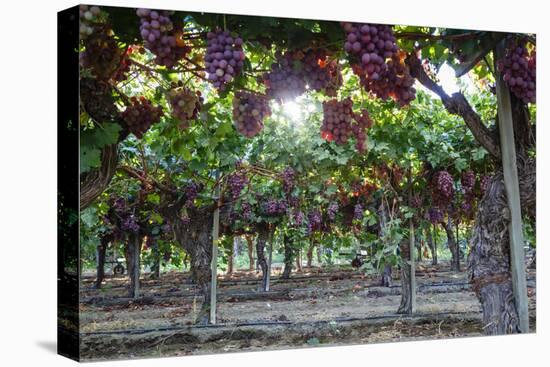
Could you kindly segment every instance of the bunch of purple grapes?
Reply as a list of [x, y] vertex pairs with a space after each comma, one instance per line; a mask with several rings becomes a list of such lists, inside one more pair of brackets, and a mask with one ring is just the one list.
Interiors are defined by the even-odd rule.
[[327, 215], [330, 220], [330, 221], [334, 221], [339, 210], [339, 205], [337, 201], [332, 201], [329, 205], [327, 209]]
[[202, 185], [201, 184], [194, 181], [191, 181], [186, 184], [184, 188], [185, 198], [185, 207], [190, 208], [194, 207], [194, 202], [198, 195], [202, 189]]
[[233, 118], [234, 124], [238, 132], [246, 137], [251, 138], [257, 135], [264, 128], [263, 121], [266, 117], [271, 116], [271, 110], [267, 98], [262, 95], [245, 91], [237, 91], [233, 99]]
[[183, 215], [181, 219], [182, 224], [185, 226], [189, 225], [191, 221], [190, 217], [186, 214], [187, 215]]
[[476, 179], [474, 172], [470, 170], [464, 171], [461, 177], [461, 186], [465, 193], [468, 193], [473, 191], [475, 185]]
[[263, 80], [266, 87], [266, 93], [268, 97], [275, 99], [281, 102], [288, 100], [292, 100], [302, 94], [306, 91], [306, 83], [302, 69], [302, 65], [300, 60], [303, 55], [301, 52], [292, 51], [288, 51], [284, 54], [276, 53], [276, 60], [271, 66], [271, 70], [263, 75]]
[[358, 152], [362, 153], [366, 151], [367, 131], [372, 125], [373, 123], [367, 110], [363, 109], [360, 114], [354, 114], [354, 119], [355, 117], [356, 124], [352, 124], [351, 128], [356, 141], [355, 146]]
[[427, 219], [433, 224], [437, 224], [442, 222], [444, 218], [444, 214], [442, 210], [440, 208], [436, 207], [431, 207], [433, 208], [429, 208], [426, 214]]
[[121, 230], [128, 233], [131, 232], [137, 233], [138, 232], [140, 228], [136, 218], [134, 214], [130, 214], [122, 218], [121, 225]]
[[171, 68], [182, 58], [188, 53], [188, 48], [178, 46], [175, 33], [174, 26], [169, 16], [169, 11], [161, 11], [139, 8], [136, 13], [140, 19], [140, 33], [144, 41], [144, 46], [156, 56], [155, 61], [158, 65], [162, 65]]
[[317, 230], [321, 230], [322, 218], [321, 213], [318, 209], [314, 209], [308, 213], [308, 221], [307, 230], [308, 234], [310, 234]]
[[170, 233], [172, 230], [171, 225], [168, 223], [164, 223], [161, 227], [161, 231], [164, 233]]
[[362, 220], [363, 216], [364, 209], [362, 204], [361, 203], [357, 203], [354, 207], [354, 211], [353, 218], [355, 220]]
[[206, 71], [208, 72], [208, 80], [212, 83], [214, 87], [221, 91], [225, 89], [227, 83], [231, 82], [240, 72], [244, 64], [245, 55], [242, 48], [243, 40], [238, 37], [232, 37], [230, 32], [218, 29], [207, 33], [207, 46], [205, 60]]
[[323, 121], [321, 127], [321, 136], [329, 142], [334, 141], [338, 144], [346, 144], [352, 132], [352, 122], [354, 115], [352, 108], [353, 102], [349, 97], [341, 101], [334, 99], [323, 102]]
[[185, 131], [189, 126], [189, 121], [196, 119], [200, 111], [203, 100], [200, 91], [194, 92], [187, 88], [183, 88], [179, 89], [172, 89], [169, 93], [168, 100], [172, 108], [172, 115], [180, 121], [180, 128]]
[[162, 115], [162, 108], [159, 106], [153, 106], [149, 100], [142, 96], [138, 98], [132, 96], [131, 100], [132, 104], [125, 109], [121, 114], [121, 117], [125, 123], [129, 131], [134, 134], [137, 138], [142, 138], [144, 134], [150, 127], [152, 125], [159, 121]]
[[241, 205], [241, 212], [242, 218], [246, 221], [250, 221], [252, 218], [252, 214], [253, 214], [252, 210], [252, 206], [251, 204], [247, 202], [243, 202]]
[[305, 217], [304, 213], [300, 210], [296, 210], [293, 212], [292, 221], [292, 222], [295, 227], [299, 227], [300, 226], [304, 223]]
[[287, 212], [288, 206], [285, 200], [268, 199], [262, 203], [262, 209], [264, 214], [268, 216], [279, 216], [284, 214]]
[[516, 41], [509, 41], [503, 58], [497, 62], [497, 67], [503, 74], [503, 78], [510, 89], [517, 97], [526, 103], [536, 103], [536, 51], [529, 52], [526, 47], [526, 41]]
[[287, 193], [291, 192], [294, 186], [295, 172], [291, 167], [286, 167], [281, 173], [281, 178], [283, 186], [284, 191]]
[[240, 195], [245, 186], [249, 183], [248, 177], [245, 172], [237, 171], [229, 176], [227, 181], [230, 191], [230, 196], [233, 200], [237, 199]]

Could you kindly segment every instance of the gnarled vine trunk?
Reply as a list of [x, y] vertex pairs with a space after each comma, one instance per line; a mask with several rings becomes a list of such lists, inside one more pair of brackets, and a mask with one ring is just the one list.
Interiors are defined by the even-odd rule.
[[97, 247], [96, 271], [96, 278], [95, 287], [100, 290], [105, 274], [105, 266], [106, 250], [110, 241], [110, 238], [105, 236], [100, 237], [100, 242]]
[[140, 281], [140, 256], [142, 241], [142, 236], [138, 234], [129, 234], [127, 240], [125, 248], [125, 255], [127, 263], [128, 273], [129, 278], [128, 293], [130, 297], [135, 299], [139, 297]]
[[401, 301], [397, 313], [404, 314], [412, 314], [412, 292], [410, 279], [411, 273], [411, 267], [409, 262], [411, 249], [409, 239], [403, 239], [400, 244], [400, 249], [401, 259], [402, 259], [400, 272], [401, 280]]
[[[387, 213], [386, 208], [382, 201], [378, 209], [379, 219], [378, 236], [381, 238], [386, 230], [387, 217]], [[391, 264], [385, 264], [381, 276], [381, 285], [387, 287], [391, 287], [392, 283], [392, 268]]]
[[314, 249], [316, 245], [316, 241], [312, 238], [309, 245], [306, 256], [307, 256], [307, 267], [310, 268], [311, 268], [313, 259], [313, 255]]
[[249, 270], [252, 271], [254, 270], [254, 265], [255, 261], [253, 252], [253, 248], [254, 244], [253, 243], [253, 239], [251, 235], [245, 235], [245, 238], [247, 242], [247, 246], [249, 262]]
[[458, 245], [455, 238], [453, 228], [453, 224], [450, 216], [446, 222], [442, 222], [442, 226], [446, 231], [449, 250], [451, 251], [451, 270], [456, 271], [460, 271], [460, 265]]
[[293, 265], [294, 256], [294, 252], [290, 240], [290, 236], [289, 236], [285, 234], [283, 237], [284, 255], [284, 268], [283, 272], [281, 276], [282, 279], [289, 279]]
[[269, 236], [269, 230], [267, 224], [263, 223], [259, 223], [257, 229], [258, 235], [256, 243], [256, 248], [257, 258], [258, 264], [261, 269], [262, 273], [261, 290], [266, 292], [268, 285], [267, 286], [268, 279], [267, 274], [268, 270], [268, 266], [267, 261], [265, 254], [265, 249]]
[[438, 261], [437, 256], [437, 246], [432, 233], [432, 230], [429, 228], [426, 229], [426, 234], [428, 245], [430, 249], [432, 257], [432, 265], [437, 265]]

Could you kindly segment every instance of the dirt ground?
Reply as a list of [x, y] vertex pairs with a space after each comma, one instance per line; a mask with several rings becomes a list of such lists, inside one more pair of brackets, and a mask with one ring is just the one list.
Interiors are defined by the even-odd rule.
[[[301, 273], [293, 273], [290, 280], [279, 280], [275, 273], [270, 292], [259, 292], [259, 273], [240, 271], [232, 275], [219, 276], [217, 325], [204, 327], [193, 325], [202, 301], [186, 273], [165, 273], [157, 280], [148, 279], [147, 273], [142, 279], [141, 299], [137, 301], [127, 298], [127, 277], [107, 278], [101, 290], [93, 289], [93, 277], [83, 279], [80, 295], [80, 323], [82, 358], [88, 360], [162, 356], [270, 349], [286, 349], [295, 347], [367, 343], [483, 335], [479, 302], [470, 288], [465, 272], [450, 272], [447, 263], [436, 267], [426, 264], [420, 264], [417, 271], [417, 308], [412, 318], [396, 314], [400, 299], [400, 281], [396, 279], [392, 287], [380, 287], [378, 277], [366, 277], [359, 272], [340, 268], [325, 270], [317, 268], [306, 269]], [[533, 330], [535, 325], [536, 292], [535, 274], [532, 270], [528, 275], [528, 281]]]

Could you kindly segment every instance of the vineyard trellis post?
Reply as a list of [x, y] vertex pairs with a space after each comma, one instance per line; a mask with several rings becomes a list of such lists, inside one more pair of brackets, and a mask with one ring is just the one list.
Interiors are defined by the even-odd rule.
[[[210, 324], [216, 324], [217, 284], [217, 267], [218, 247], [219, 227], [219, 223], [220, 191], [219, 182], [215, 190], [215, 200], [216, 206], [213, 215], [212, 242], [211, 276], [210, 299]], [[219, 172], [217, 172], [216, 179], [220, 178], [219, 177]]]
[[[511, 273], [514, 298], [519, 318], [519, 327], [521, 333], [529, 333], [528, 304], [525, 265], [524, 243], [519, 188], [519, 182], [517, 169], [516, 154], [511, 101], [509, 90], [504, 81], [501, 73], [495, 68], [499, 131], [505, 191], [510, 214], [509, 233]], [[502, 41], [495, 49], [495, 60], [503, 59], [504, 54], [504, 45]]]

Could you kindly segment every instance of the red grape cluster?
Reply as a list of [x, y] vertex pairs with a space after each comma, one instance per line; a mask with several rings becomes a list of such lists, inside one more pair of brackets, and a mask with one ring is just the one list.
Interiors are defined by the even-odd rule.
[[263, 75], [264, 84], [266, 85], [266, 92], [268, 96], [281, 102], [294, 99], [304, 93], [306, 89], [306, 82], [302, 72], [303, 66], [300, 61], [304, 54], [297, 51], [288, 51], [282, 55], [279, 51], [276, 55], [276, 60], [271, 66], [271, 70]]
[[120, 82], [127, 79], [131, 64], [131, 60], [130, 56], [133, 51], [133, 49], [130, 45], [121, 57], [118, 67], [115, 71], [112, 77], [112, 79], [118, 82]]
[[300, 210], [295, 210], [293, 213], [291, 220], [293, 226], [298, 227], [299, 227], [304, 223], [305, 217], [304, 213]]
[[334, 141], [338, 144], [346, 144], [352, 132], [352, 122], [354, 115], [352, 108], [353, 102], [349, 97], [341, 101], [334, 99], [323, 102], [323, 122], [321, 128], [321, 134], [324, 139], [328, 141]]
[[453, 179], [451, 175], [446, 171], [443, 170], [436, 173], [433, 178], [432, 183], [432, 197], [433, 203], [438, 206], [445, 207], [449, 205], [453, 199], [454, 193]]
[[353, 134], [356, 140], [355, 148], [361, 153], [366, 152], [366, 146], [367, 136], [366, 131], [371, 127], [373, 123], [367, 110], [363, 109], [360, 114], [354, 114], [356, 124], [351, 125]]
[[470, 170], [464, 171], [461, 177], [461, 182], [462, 188], [466, 194], [473, 191], [475, 185], [476, 179], [474, 172]]
[[230, 191], [230, 195], [233, 200], [237, 199], [241, 194], [241, 193], [244, 188], [249, 182], [247, 175], [243, 172], [236, 172], [228, 176], [227, 183]]
[[88, 5], [80, 5], [79, 10], [79, 16], [80, 22], [79, 31], [81, 39], [84, 39], [89, 36], [94, 32], [94, 23], [98, 21], [98, 17], [101, 12], [100, 8], [96, 6], [89, 7]]
[[240, 72], [244, 64], [245, 55], [242, 48], [243, 40], [238, 37], [232, 37], [230, 32], [218, 29], [213, 32], [207, 32], [207, 46], [205, 60], [206, 71], [208, 72], [208, 78], [218, 90], [223, 91], [227, 83], [231, 82]]
[[173, 116], [180, 121], [180, 128], [183, 130], [189, 128], [189, 121], [196, 119], [200, 111], [203, 99], [199, 90], [195, 92], [187, 88], [179, 88], [177, 89], [173, 89], [169, 92], [168, 99], [171, 106]]
[[124, 198], [118, 198], [113, 202], [112, 207], [119, 221], [120, 230], [127, 233], [131, 232], [135, 233], [139, 231], [140, 227], [137, 219], [132, 209]]
[[480, 194], [483, 196], [487, 190], [489, 186], [491, 179], [492, 178], [488, 175], [484, 175], [482, 176], [481, 176], [479, 185], [480, 187]]
[[343, 81], [337, 60], [330, 60], [326, 49], [318, 48], [307, 50], [301, 60], [302, 64], [302, 74], [309, 89], [317, 91], [329, 91], [326, 95], [334, 95], [341, 85]]
[[171, 68], [182, 58], [186, 55], [189, 50], [186, 46], [180, 47], [177, 42], [175, 30], [168, 11], [161, 11], [139, 8], [136, 13], [140, 19], [140, 33], [144, 41], [144, 46], [156, 56], [155, 61], [158, 65], [162, 65]]
[[503, 73], [503, 78], [510, 89], [517, 97], [526, 103], [536, 103], [536, 52], [533, 50], [530, 54], [527, 49], [525, 41], [510, 41], [504, 56], [497, 64], [498, 69]]
[[131, 100], [132, 104], [125, 109], [121, 114], [121, 116], [127, 127], [128, 131], [134, 134], [138, 138], [142, 138], [144, 134], [150, 127], [150, 126], [159, 121], [162, 114], [162, 108], [159, 106], [153, 106], [149, 100], [142, 96], [138, 98], [132, 96]]
[[411, 76], [409, 70], [404, 61], [405, 54], [399, 51], [391, 26], [375, 24], [351, 23], [341, 23], [346, 35], [345, 50], [352, 58], [352, 71], [360, 77], [360, 81], [364, 88], [378, 97], [385, 100], [391, 97], [402, 106], [408, 105], [415, 97], [414, 80]]
[[258, 134], [263, 128], [263, 121], [266, 117], [271, 115], [271, 110], [267, 99], [265, 96], [245, 91], [237, 91], [233, 99], [233, 119], [235, 127], [239, 133], [246, 137], [251, 138]]
[[401, 52], [387, 61], [387, 67], [386, 71], [382, 72], [378, 80], [370, 81], [366, 77], [361, 80], [368, 84], [366, 89], [371, 91], [374, 95], [383, 100], [387, 100], [391, 97], [402, 107], [407, 105], [415, 98], [416, 92], [415, 88], [413, 87], [414, 79], [410, 74], [408, 66], [404, 62], [406, 54]]
[[244, 202], [241, 205], [241, 212], [242, 218], [246, 221], [248, 221], [252, 219], [253, 212], [252, 211], [252, 206], [250, 203]]
[[335, 99], [323, 102], [323, 122], [321, 126], [321, 136], [329, 142], [334, 141], [338, 144], [344, 144], [348, 142], [349, 138], [353, 135], [356, 140], [356, 149], [360, 152], [366, 151], [366, 142], [367, 138], [366, 131], [373, 125], [367, 110], [362, 110], [360, 114], [354, 113], [352, 110], [353, 101], [349, 97], [342, 101], [339, 101]]

